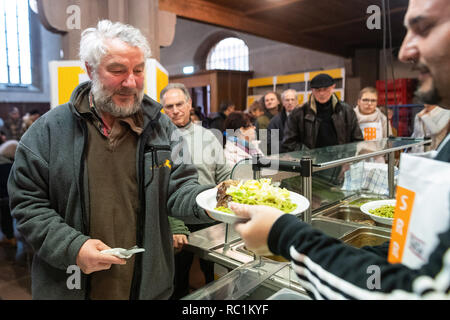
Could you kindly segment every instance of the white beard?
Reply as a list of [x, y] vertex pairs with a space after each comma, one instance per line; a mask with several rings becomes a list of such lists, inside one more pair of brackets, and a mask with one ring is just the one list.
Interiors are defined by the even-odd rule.
[[[112, 95], [116, 92], [111, 92], [104, 88], [103, 84], [99, 81], [95, 74], [92, 79], [92, 84], [91, 91], [93, 95], [96, 105], [96, 107], [99, 111], [108, 113], [115, 117], [119, 118], [126, 117], [130, 116], [136, 113], [141, 109], [141, 105], [144, 95], [143, 89], [139, 91], [135, 89], [136, 93], [135, 94], [134, 102], [129, 105], [125, 106], [119, 106], [114, 103], [112, 99]], [[126, 89], [122, 89], [125, 91]]]

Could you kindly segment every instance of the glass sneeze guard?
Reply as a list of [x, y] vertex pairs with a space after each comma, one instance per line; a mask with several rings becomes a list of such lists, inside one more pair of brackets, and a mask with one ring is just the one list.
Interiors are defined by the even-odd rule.
[[[330, 177], [323, 178], [326, 174], [338, 176], [340, 168], [346, 164], [387, 155], [389, 194], [390, 198], [394, 196], [394, 172], [395, 152], [407, 149], [413, 146], [429, 144], [432, 140], [405, 138], [386, 138], [381, 140], [371, 141], [363, 141], [321, 148], [284, 153], [268, 156], [261, 159], [262, 166], [259, 177], [270, 178], [275, 182], [280, 182], [280, 186], [301, 194], [307, 197], [311, 204], [310, 210], [316, 210], [322, 207], [345, 199], [355, 194], [355, 192], [342, 190]], [[231, 174], [232, 179], [240, 180], [255, 179], [253, 159], [246, 159], [237, 163], [234, 167]], [[311, 159], [311, 181], [305, 182], [306, 178], [298, 170], [294, 172], [283, 170], [290, 165], [300, 167], [301, 160], [307, 158]], [[309, 218], [312, 212], [308, 212]]]
[[361, 160], [409, 148], [413, 146], [423, 145], [431, 142], [431, 140], [404, 138], [386, 138], [381, 140], [371, 141], [363, 141], [314, 149], [297, 151], [269, 156], [267, 158], [271, 160], [286, 161], [300, 161], [302, 157], [309, 157], [312, 159], [313, 171], [318, 171], [339, 165], [345, 163]]

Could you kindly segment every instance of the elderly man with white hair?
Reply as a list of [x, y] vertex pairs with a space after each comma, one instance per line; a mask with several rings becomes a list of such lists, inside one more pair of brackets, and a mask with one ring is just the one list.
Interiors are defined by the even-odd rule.
[[[212, 221], [204, 210], [197, 206], [195, 199], [198, 194], [212, 186], [200, 186], [197, 181], [198, 175], [195, 167], [172, 159], [172, 152], [177, 146], [170, 138], [176, 128], [167, 116], [161, 113], [162, 106], [144, 94], [144, 80], [146, 60], [150, 55], [149, 45], [140, 31], [131, 26], [104, 20], [82, 32], [80, 46], [80, 58], [84, 62], [91, 81], [80, 84], [73, 92], [69, 102], [53, 109], [38, 119], [21, 139], [9, 181], [12, 214], [17, 220], [17, 227], [34, 250], [32, 274], [32, 296], [38, 299], [167, 299], [172, 294], [174, 259], [168, 215], [173, 215], [188, 223], [203, 223]], [[146, 250], [127, 259], [101, 252], [107, 248], [129, 248], [136, 245]], [[79, 281], [70, 282], [68, 277], [77, 270], [78, 265]]]
[[[280, 113], [274, 116], [270, 121], [268, 127], [268, 153], [274, 153], [272, 150], [273, 148], [276, 154], [277, 151], [282, 152], [283, 150], [281, 143], [283, 141], [285, 124], [289, 116], [294, 109], [298, 106], [297, 93], [294, 89], [288, 89], [283, 91], [281, 95], [282, 104], [283, 108]], [[272, 141], [271, 139], [271, 135], [273, 131], [278, 131], [278, 140]], [[279, 144], [275, 147], [275, 142]]]

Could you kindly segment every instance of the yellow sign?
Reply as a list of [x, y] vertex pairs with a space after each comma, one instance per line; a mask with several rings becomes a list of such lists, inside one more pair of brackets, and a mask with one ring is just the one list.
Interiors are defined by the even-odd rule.
[[80, 82], [80, 75], [86, 74], [86, 71], [80, 67], [75, 66], [73, 67], [58, 67], [58, 88], [60, 88], [58, 98], [58, 104], [62, 104], [69, 101], [71, 95], [73, 90]]
[[293, 83], [300, 82], [304, 82], [305, 80], [305, 74], [303, 73], [298, 73], [300, 74], [283, 75], [277, 76], [277, 84]]
[[[74, 89], [81, 83], [90, 80], [82, 62], [78, 60], [67, 60], [65, 61], [51, 61], [49, 65], [51, 89], [51, 108], [68, 102]], [[144, 88], [144, 92], [153, 99], [159, 102], [159, 95], [161, 91], [169, 82], [169, 75], [166, 69], [155, 59], [148, 59], [146, 63], [146, 78]]]
[[329, 75], [333, 78], [336, 79], [343, 78], [345, 77], [344, 70], [343, 68], [338, 68], [336, 69], [322, 70], [311, 72], [309, 74], [309, 79], [313, 79], [316, 75], [324, 73]]

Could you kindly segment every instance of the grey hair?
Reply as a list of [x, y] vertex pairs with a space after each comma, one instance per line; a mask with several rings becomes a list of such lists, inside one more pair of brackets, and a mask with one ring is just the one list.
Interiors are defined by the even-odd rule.
[[107, 48], [105, 42], [108, 39], [118, 39], [133, 47], [137, 47], [142, 50], [145, 60], [151, 56], [151, 52], [149, 44], [147, 40], [140, 30], [130, 25], [123, 24], [119, 22], [114, 22], [107, 20], [100, 20], [98, 23], [96, 28], [88, 28], [83, 31], [81, 36], [79, 52], [79, 56], [82, 62], [85, 62], [95, 70], [96, 70], [100, 63], [101, 59], [107, 52]]
[[12, 160], [14, 160], [15, 156], [15, 153], [18, 145], [18, 141], [14, 140], [9, 140], [0, 145], [0, 155]]
[[164, 106], [164, 98], [163, 98], [166, 92], [172, 89], [178, 89], [182, 91], [185, 97], [185, 100], [186, 102], [190, 100], [191, 99], [189, 91], [187, 89], [184, 84], [180, 83], [170, 83], [161, 91], [160, 96], [160, 100], [162, 105]]
[[281, 98], [283, 101], [287, 93], [292, 92], [296, 97], [297, 95], [297, 94], [296, 90], [292, 89], [288, 89], [284, 91], [283, 91], [281, 95]]

